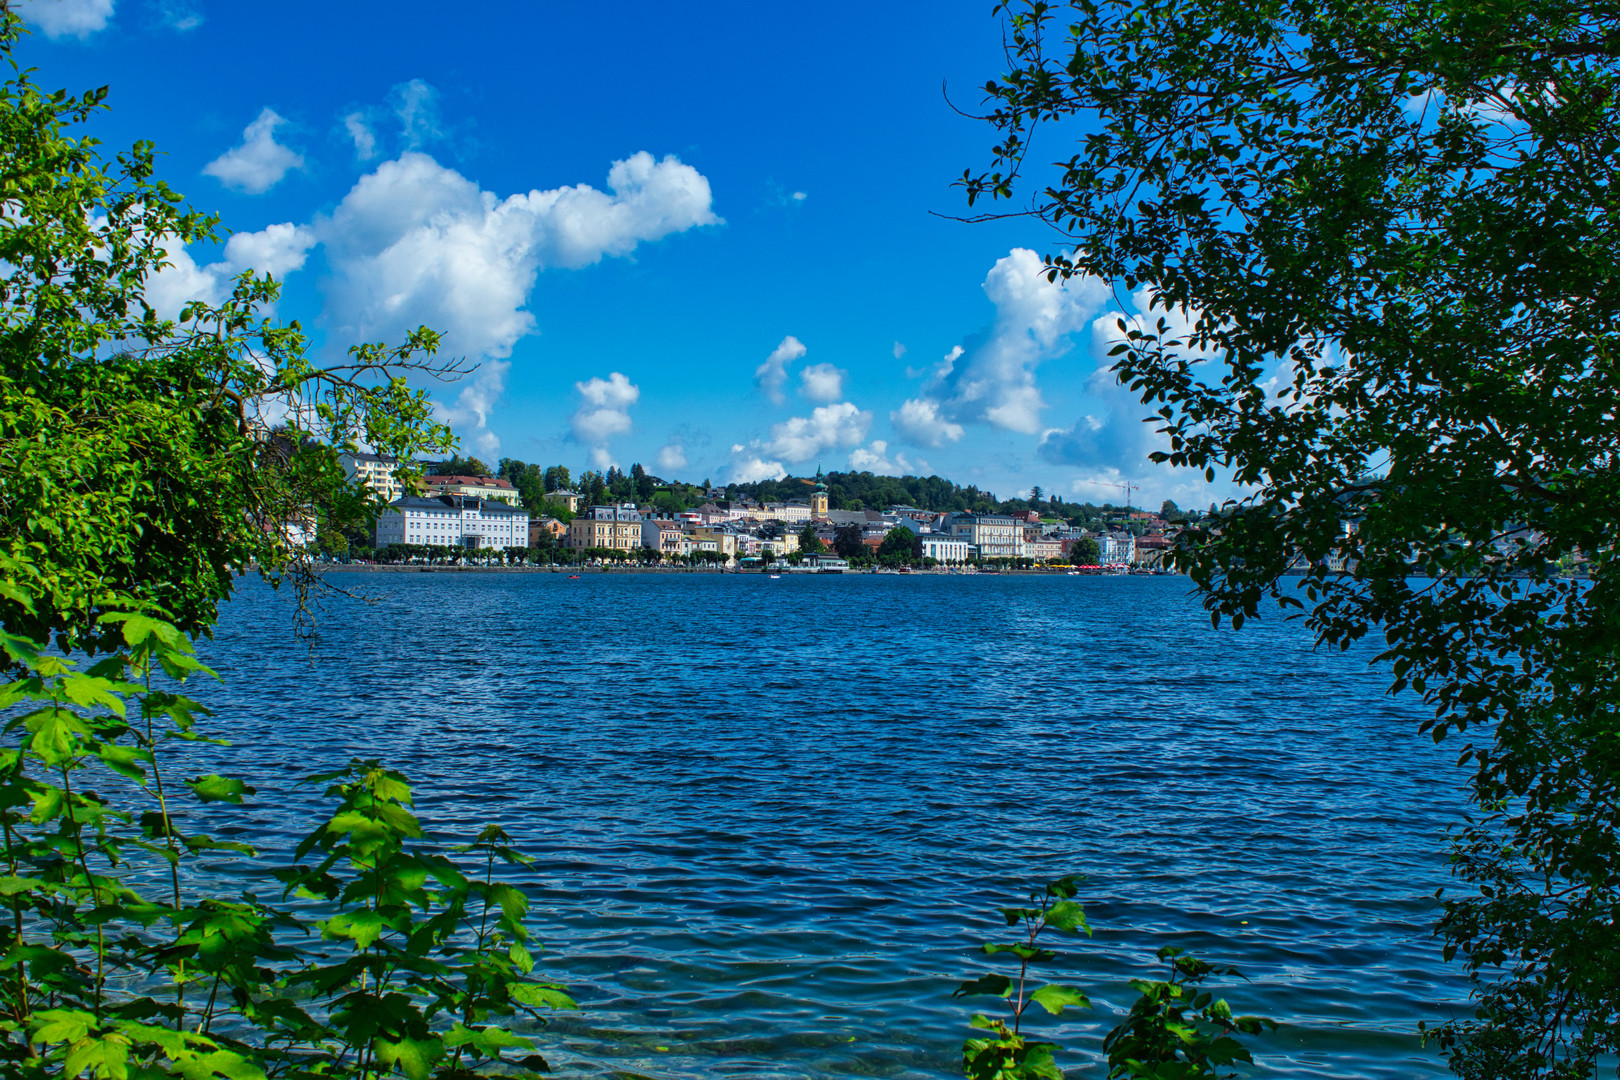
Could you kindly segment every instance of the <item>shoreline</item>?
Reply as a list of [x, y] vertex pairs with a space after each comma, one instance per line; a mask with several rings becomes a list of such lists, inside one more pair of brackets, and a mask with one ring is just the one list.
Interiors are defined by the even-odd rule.
[[[574, 574], [582, 577], [588, 574], [691, 574], [745, 576], [852, 576], [874, 573], [866, 570], [827, 571], [805, 570], [785, 570], [778, 571], [707, 568], [622, 566], [608, 567], [490, 566], [437, 566], [378, 564], [335, 564], [319, 564], [318, 573], [438, 573], [461, 574]], [[1026, 569], [965, 572], [935, 568], [910, 570], [904, 574], [887, 570], [875, 572], [892, 576], [909, 576], [916, 575], [970, 577], [989, 576], [1070, 576], [1067, 570]], [[1170, 576], [1149, 571], [1144, 573], [1082, 573], [1076, 576], [1118, 577], [1131, 576]]]

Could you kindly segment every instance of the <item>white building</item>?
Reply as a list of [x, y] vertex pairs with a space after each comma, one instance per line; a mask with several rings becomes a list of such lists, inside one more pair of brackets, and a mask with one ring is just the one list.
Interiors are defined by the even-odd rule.
[[951, 517], [949, 527], [950, 535], [969, 543], [981, 559], [1024, 557], [1023, 528], [1013, 517], [1000, 515], [956, 514]]
[[376, 528], [376, 545], [379, 549], [395, 543], [442, 546], [484, 550], [528, 546], [528, 512], [502, 502], [448, 494], [438, 498], [411, 496], [400, 498], [379, 515]]
[[931, 558], [942, 564], [952, 565], [966, 563], [970, 553], [970, 545], [966, 539], [936, 533], [926, 532], [921, 534], [922, 554], [924, 558]]
[[400, 463], [398, 459], [367, 453], [345, 451], [339, 453], [338, 458], [350, 483], [362, 482], [372, 490], [381, 494], [386, 502], [393, 502], [406, 494], [401, 483], [394, 474]]
[[1103, 565], [1127, 565], [1135, 562], [1135, 537], [1127, 533], [1115, 533], [1099, 537], [1100, 558]]

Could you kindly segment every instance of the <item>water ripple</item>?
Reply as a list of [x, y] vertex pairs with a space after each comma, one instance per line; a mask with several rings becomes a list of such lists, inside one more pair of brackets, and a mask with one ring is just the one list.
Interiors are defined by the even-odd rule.
[[261, 788], [257, 805], [234, 810], [231, 824], [270, 850], [289, 847], [313, 819], [312, 793], [290, 786], [303, 772], [356, 756], [380, 757], [413, 776], [423, 819], [448, 838], [499, 820], [538, 861], [511, 878], [532, 896], [548, 974], [573, 985], [585, 1009], [550, 1026], [556, 1059], [575, 1074], [658, 1077], [957, 1076], [967, 1011], [948, 997], [957, 982], [985, 969], [975, 944], [1000, 932], [986, 915], [1033, 879], [1080, 870], [1096, 937], [1065, 952], [1062, 974], [1094, 989], [1098, 1010], [1077, 1022], [1043, 1024], [1079, 1070], [1163, 944], [1239, 966], [1251, 980], [1225, 989], [1235, 1006], [1285, 1023], [1256, 1049], [1264, 1075], [1331, 1078], [1445, 1076], [1412, 1032], [1463, 992], [1428, 940], [1435, 889], [1445, 882], [1441, 835], [1460, 807], [1452, 758], [1416, 735], [1417, 703], [1386, 697], [1365, 651], [1317, 653], [1296, 625], [1262, 620], [1238, 633], [1214, 631], [1180, 578], [780, 578], [726, 575], [401, 575], [343, 581], [382, 594], [375, 602], [330, 601], [311, 657], [290, 635], [286, 600], [248, 581], [203, 653], [227, 680], [209, 695], [216, 729], [234, 742], [218, 762]]

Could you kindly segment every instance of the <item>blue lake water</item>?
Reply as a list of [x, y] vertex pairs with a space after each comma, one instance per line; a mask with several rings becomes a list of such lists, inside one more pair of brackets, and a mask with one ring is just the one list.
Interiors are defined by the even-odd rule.
[[1215, 632], [1182, 578], [850, 576], [402, 574], [333, 576], [375, 601], [328, 600], [312, 654], [292, 636], [287, 601], [247, 580], [202, 654], [226, 679], [201, 695], [218, 711], [210, 726], [233, 742], [218, 764], [251, 780], [280, 809], [239, 812], [262, 846], [288, 845], [315, 820], [307, 789], [286, 793], [298, 775], [354, 756], [379, 757], [412, 776], [425, 822], [448, 839], [498, 820], [538, 862], [512, 877], [531, 893], [546, 973], [572, 986], [583, 1007], [550, 1026], [548, 1056], [566, 1073], [662, 1077], [957, 1076], [970, 1005], [949, 996], [960, 981], [993, 969], [976, 944], [1007, 933], [995, 911], [1035, 881], [1080, 871], [1094, 938], [1062, 941], [1052, 976], [1091, 989], [1095, 1011], [1035, 1022], [1072, 1076], [1103, 1076], [1093, 1063], [1103, 1033], [1134, 996], [1126, 979], [1157, 976], [1153, 951], [1171, 943], [1244, 972], [1219, 988], [1237, 1010], [1274, 1017], [1284, 1027], [1254, 1044], [1263, 1077], [1411, 1077], [1450, 1075], [1413, 1035], [1418, 1020], [1448, 1014], [1465, 992], [1429, 937], [1436, 888], [1445, 884], [1444, 830], [1462, 811], [1454, 750], [1416, 735], [1422, 703], [1384, 695], [1387, 679], [1359, 653], [1316, 652], [1301, 627], [1275, 619]]

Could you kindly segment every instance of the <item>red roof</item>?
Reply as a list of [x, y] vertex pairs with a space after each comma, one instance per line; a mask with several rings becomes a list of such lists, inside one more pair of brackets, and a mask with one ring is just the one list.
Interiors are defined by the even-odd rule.
[[424, 483], [434, 486], [477, 486], [513, 489], [513, 485], [505, 479], [490, 477], [438, 475], [424, 476]]

